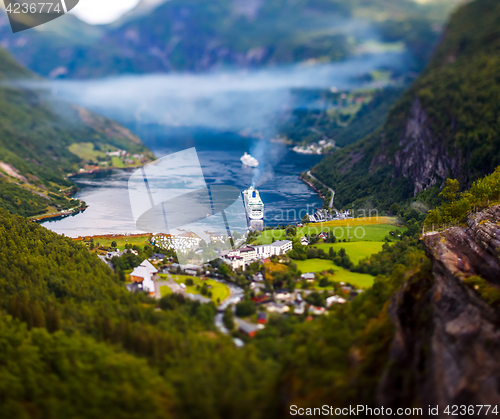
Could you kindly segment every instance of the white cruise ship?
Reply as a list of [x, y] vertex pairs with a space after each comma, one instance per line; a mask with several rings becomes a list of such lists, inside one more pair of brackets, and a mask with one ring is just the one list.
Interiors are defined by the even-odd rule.
[[257, 159], [250, 155], [245, 152], [241, 159], [240, 159], [244, 165], [251, 167], [258, 167], [259, 163]]
[[245, 204], [245, 207], [247, 215], [250, 220], [262, 220], [264, 217], [264, 205], [261, 199], [258, 191], [251, 186], [249, 189], [243, 192], [243, 196]]

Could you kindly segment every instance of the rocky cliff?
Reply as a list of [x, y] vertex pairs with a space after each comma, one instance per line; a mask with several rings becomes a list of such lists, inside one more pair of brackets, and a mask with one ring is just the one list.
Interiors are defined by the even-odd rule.
[[495, 293], [500, 283], [500, 261], [498, 255], [500, 244], [500, 206], [494, 206], [485, 211], [470, 215], [467, 220], [467, 227], [454, 227], [443, 232], [426, 235], [423, 239], [427, 254], [432, 264], [431, 274], [424, 280], [408, 281], [392, 300], [389, 311], [395, 330], [388, 366], [378, 388], [378, 402], [383, 406], [405, 407], [416, 405], [424, 406], [424, 416], [428, 405], [439, 406], [439, 417], [448, 417], [444, 412], [447, 405], [500, 405], [500, 311], [489, 303], [479, 291], [479, 285], [471, 286], [471, 279], [480, 277], [486, 280], [484, 287]]

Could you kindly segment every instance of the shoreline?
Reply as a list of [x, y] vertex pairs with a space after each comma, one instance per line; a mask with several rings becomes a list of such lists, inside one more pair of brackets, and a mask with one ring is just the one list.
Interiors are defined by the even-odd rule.
[[317, 193], [320, 198], [320, 199], [324, 200], [325, 198], [322, 194], [320, 190], [315, 187], [310, 181], [305, 178], [303, 174], [302, 173], [299, 177], [299, 179], [300, 179], [313, 190]]
[[42, 223], [46, 221], [61, 219], [67, 218], [68, 217], [85, 211], [88, 207], [88, 205], [86, 205], [73, 210], [67, 210], [56, 213], [50, 214], [45, 214], [38, 216], [31, 217], [30, 220], [31, 222]]
[[[90, 206], [86, 204], [83, 206], [71, 211], [67, 210], [56, 213], [45, 214], [31, 217], [29, 221], [39, 223], [41, 224], [48, 221], [53, 221], [66, 218], [70, 216], [73, 216], [85, 211]], [[139, 166], [98, 168], [91, 170], [78, 173], [72, 173], [67, 175], [67, 178], [73, 180], [73, 178], [77, 177], [81, 175], [88, 175], [101, 172], [117, 170], [124, 170], [135, 169], [143, 167], [145, 164]], [[64, 196], [71, 197], [81, 189], [76, 185], [76, 189], [64, 193]], [[81, 200], [77, 200], [81, 203], [85, 202]]]

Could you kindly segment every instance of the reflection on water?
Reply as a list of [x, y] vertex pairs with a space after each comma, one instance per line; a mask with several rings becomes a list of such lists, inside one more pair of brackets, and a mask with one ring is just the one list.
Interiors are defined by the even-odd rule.
[[[273, 225], [299, 221], [307, 209], [311, 211], [316, 206], [321, 206], [321, 202], [315, 193], [311, 190], [298, 178], [299, 174], [307, 170], [320, 160], [322, 156], [310, 156], [298, 155], [282, 144], [265, 142], [266, 157], [257, 170], [242, 165], [240, 159], [245, 151], [251, 151], [257, 158], [264, 141], [242, 137], [233, 133], [225, 133], [196, 129], [178, 129], [159, 127], [145, 127], [136, 131], [158, 158], [195, 146], [207, 184], [233, 185], [242, 191], [254, 183], [259, 190], [265, 206], [265, 225]], [[136, 228], [130, 205], [127, 183], [133, 171], [116, 170], [81, 176], [75, 179], [81, 189], [74, 197], [86, 201], [89, 207], [84, 213], [63, 219], [44, 223], [46, 227], [58, 233], [73, 237], [90, 235], [136, 233], [142, 232]]]

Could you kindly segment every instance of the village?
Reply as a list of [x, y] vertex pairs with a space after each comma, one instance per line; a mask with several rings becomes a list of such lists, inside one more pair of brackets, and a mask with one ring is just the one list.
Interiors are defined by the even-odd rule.
[[[201, 304], [214, 303], [218, 310], [214, 320], [216, 328], [223, 333], [233, 335], [236, 345], [243, 345], [242, 337], [251, 338], [264, 328], [270, 319], [282, 316], [300, 316], [305, 320], [312, 320], [314, 316], [327, 315], [331, 306], [338, 304], [343, 304], [364, 290], [343, 282], [324, 286], [325, 276], [317, 272], [305, 272], [297, 271], [288, 255], [294, 248], [294, 241], [299, 248], [304, 248], [310, 244], [306, 237], [292, 240], [277, 240], [269, 244], [255, 245], [247, 244], [237, 249], [219, 251], [217, 260], [202, 264], [178, 264], [173, 252], [153, 253], [143, 259], [138, 266], [126, 271], [126, 286], [129, 291], [144, 293], [157, 300], [176, 294]], [[108, 251], [98, 256], [113, 268], [113, 264], [125, 257], [140, 257], [141, 249], [135, 246], [128, 246], [123, 250], [111, 247]], [[173, 241], [182, 248], [193, 246], [194, 238], [189, 235], [184, 235]], [[155, 250], [162, 240], [154, 236], [149, 239], [155, 243]], [[169, 250], [173, 242], [168, 240]], [[325, 234], [318, 239], [326, 238]], [[116, 246], [116, 242], [110, 243]]]
[[[251, 232], [238, 240], [244, 244], [233, 245], [224, 237], [207, 231], [208, 243], [192, 232], [185, 231], [178, 235], [160, 234], [137, 234], [82, 237], [75, 239], [82, 241], [116, 272], [130, 293], [141, 293], [157, 301], [157, 310], [175, 300], [187, 301], [191, 304], [212, 305], [214, 329], [232, 337], [235, 345], [241, 345], [271, 326], [272, 331], [280, 322], [305, 322], [329, 314], [372, 287], [377, 272], [366, 260], [392, 242], [401, 240], [405, 229], [396, 218], [386, 217], [351, 218], [351, 212], [338, 213], [340, 219], [318, 223], [303, 222], [293, 226], [266, 227], [262, 232]], [[185, 259], [181, 252], [187, 252], [193, 257]], [[357, 230], [364, 230], [361, 236]], [[210, 256], [205, 255], [208, 248]]]

